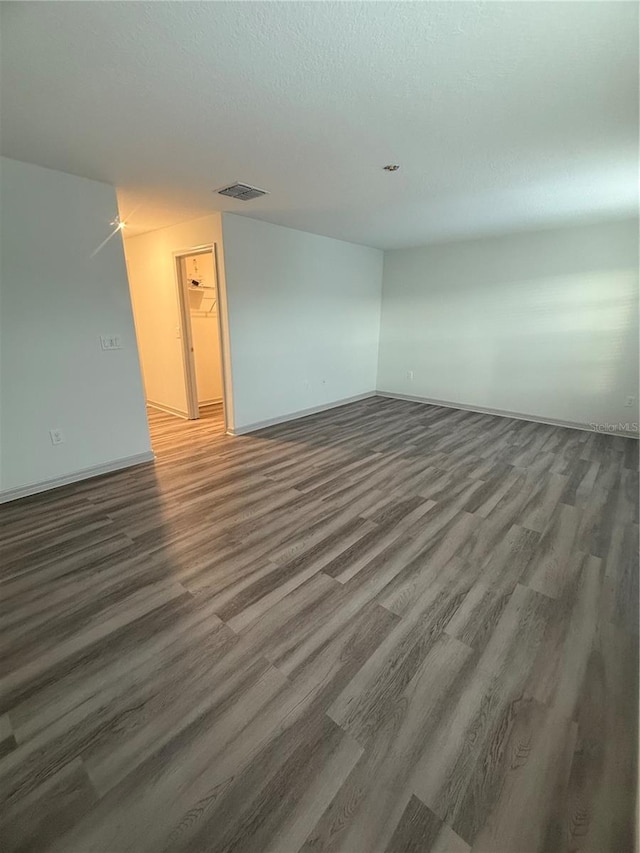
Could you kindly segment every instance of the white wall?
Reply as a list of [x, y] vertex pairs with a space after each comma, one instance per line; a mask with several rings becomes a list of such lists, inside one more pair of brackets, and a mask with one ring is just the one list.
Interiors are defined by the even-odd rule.
[[[221, 214], [215, 213], [174, 226], [125, 239], [125, 251], [147, 401], [181, 413], [187, 414], [187, 400], [184, 373], [182, 341], [178, 338], [179, 314], [174, 253], [216, 242], [221, 250]], [[224, 274], [224, 261], [220, 249], [218, 255], [221, 281]]]
[[[6, 496], [16, 490], [37, 491], [37, 485], [61, 478], [73, 479], [88, 469], [125, 464], [151, 457], [150, 445], [122, 245], [118, 234], [92, 258], [92, 253], [112, 230], [110, 222], [117, 213], [115, 190], [104, 184], [3, 158], [0, 162], [1, 214], [1, 293], [0, 314], [1, 366], [1, 446], [0, 487]], [[121, 335], [122, 349], [106, 353], [101, 349], [100, 335]], [[62, 429], [65, 442], [52, 447], [49, 429]]]
[[[638, 220], [624, 220], [479, 240], [456, 242], [385, 253], [378, 383], [379, 390], [476, 407], [493, 409], [582, 424], [638, 422]], [[636, 397], [633, 407], [624, 406], [627, 395]], [[408, 370], [414, 372], [413, 382], [407, 376]]]
[[266, 421], [375, 391], [377, 363], [382, 263], [381, 251], [230, 214], [222, 216], [236, 432]]

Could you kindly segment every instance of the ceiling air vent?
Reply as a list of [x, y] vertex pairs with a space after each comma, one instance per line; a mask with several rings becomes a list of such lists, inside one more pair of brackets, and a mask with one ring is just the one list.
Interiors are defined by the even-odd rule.
[[266, 191], [241, 183], [236, 183], [231, 185], [218, 190], [217, 189], [218, 194], [244, 201], [247, 201], [268, 194]]

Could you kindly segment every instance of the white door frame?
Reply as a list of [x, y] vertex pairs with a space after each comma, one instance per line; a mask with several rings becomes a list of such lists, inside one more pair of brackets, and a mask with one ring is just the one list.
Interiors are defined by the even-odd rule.
[[218, 330], [219, 353], [222, 377], [223, 406], [225, 433], [228, 428], [227, 402], [230, 398], [227, 386], [227, 372], [225, 363], [224, 328], [221, 316], [220, 283], [217, 246], [214, 242], [173, 252], [182, 346], [182, 354], [188, 419], [199, 419], [199, 410], [193, 340], [189, 300], [184, 273], [184, 257], [203, 254], [212, 254], [216, 287], [216, 310]]

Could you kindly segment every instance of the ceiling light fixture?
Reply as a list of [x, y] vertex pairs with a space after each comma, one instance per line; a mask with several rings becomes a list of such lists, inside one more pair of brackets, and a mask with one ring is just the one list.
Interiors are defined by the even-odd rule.
[[117, 216], [109, 223], [113, 226], [120, 230], [124, 229], [126, 227], [126, 223], [125, 222], [121, 220], [119, 216]]
[[383, 169], [390, 172], [394, 172], [398, 170], [400, 166], [396, 164], [390, 164], [384, 166]]

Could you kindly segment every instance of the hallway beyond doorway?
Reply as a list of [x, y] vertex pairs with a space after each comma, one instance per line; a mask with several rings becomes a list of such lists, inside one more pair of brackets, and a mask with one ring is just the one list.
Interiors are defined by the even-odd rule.
[[195, 440], [202, 440], [209, 436], [224, 436], [225, 432], [223, 408], [223, 404], [219, 403], [200, 407], [198, 420], [188, 420], [170, 413], [147, 406], [147, 414], [153, 450], [156, 455], [162, 455], [163, 451], [168, 449], [175, 450], [182, 448]]

